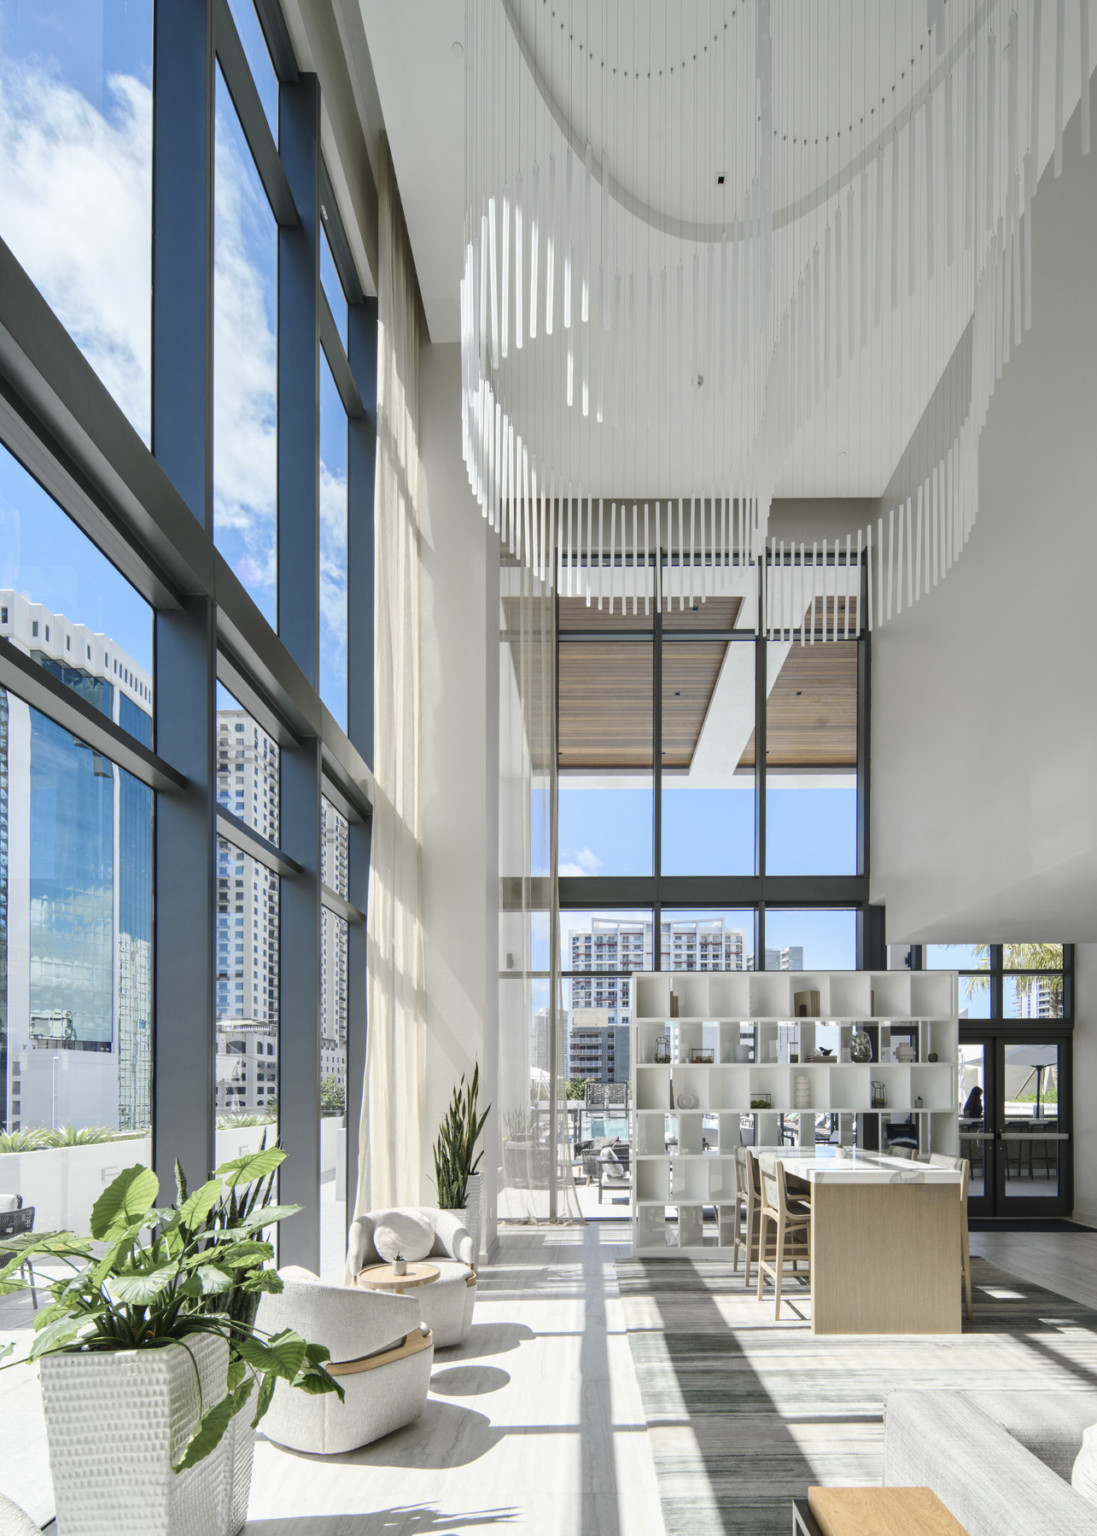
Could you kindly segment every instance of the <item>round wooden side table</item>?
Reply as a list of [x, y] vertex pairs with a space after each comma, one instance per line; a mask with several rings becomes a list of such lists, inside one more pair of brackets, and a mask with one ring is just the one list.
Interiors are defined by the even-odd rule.
[[355, 1284], [362, 1288], [389, 1290], [402, 1295], [406, 1289], [426, 1285], [438, 1279], [440, 1272], [438, 1266], [425, 1262], [408, 1262], [406, 1272], [402, 1275], [395, 1275], [390, 1263], [372, 1266], [361, 1270], [355, 1277]]

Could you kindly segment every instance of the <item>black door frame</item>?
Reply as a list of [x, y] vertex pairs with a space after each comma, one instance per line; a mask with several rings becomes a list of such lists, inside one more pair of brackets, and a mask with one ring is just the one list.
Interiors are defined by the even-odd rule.
[[[959, 1043], [984, 1045], [984, 1196], [969, 1196], [969, 1214], [974, 1217], [1015, 1221], [1026, 1218], [1070, 1217], [1073, 1210], [1073, 1031], [1069, 1025], [1050, 1027], [1046, 1021], [1007, 1021], [986, 1020], [960, 1023]], [[1004, 1130], [1005, 1049], [1010, 1044], [1031, 1044], [1055, 1046], [1058, 1050], [1058, 1133], [1066, 1138], [1058, 1143], [1060, 1149], [1058, 1194], [1045, 1196], [1008, 1197], [1007, 1189], [1008, 1167]]]

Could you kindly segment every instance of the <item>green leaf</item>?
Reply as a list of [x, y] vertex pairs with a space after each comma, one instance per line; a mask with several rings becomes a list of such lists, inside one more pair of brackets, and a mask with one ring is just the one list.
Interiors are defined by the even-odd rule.
[[174, 1163], [174, 1170], [177, 1194], [177, 1204], [181, 1206], [187, 1200], [188, 1190], [186, 1176], [177, 1157]]
[[181, 1294], [191, 1297], [221, 1294], [231, 1290], [234, 1282], [232, 1274], [212, 1264], [207, 1263], [198, 1266], [180, 1287]]
[[257, 1396], [255, 1413], [251, 1425], [252, 1429], [256, 1428], [268, 1409], [276, 1386], [277, 1378], [273, 1373], [262, 1377]]
[[252, 1270], [246, 1274], [239, 1283], [242, 1289], [250, 1294], [261, 1293], [280, 1294], [284, 1288], [284, 1283], [276, 1270], [272, 1269]]
[[216, 1175], [225, 1179], [231, 1188], [249, 1184], [270, 1174], [285, 1160], [285, 1152], [277, 1148], [268, 1148], [224, 1162], [214, 1170]]
[[303, 1371], [293, 1380], [293, 1387], [310, 1395], [322, 1395], [336, 1392], [342, 1402], [345, 1390], [324, 1370], [317, 1368]]
[[172, 1281], [178, 1274], [178, 1267], [173, 1263], [156, 1269], [129, 1271], [115, 1274], [110, 1277], [108, 1288], [113, 1301], [131, 1304], [146, 1304], [154, 1300]]
[[237, 1223], [237, 1230], [244, 1232], [272, 1226], [297, 1213], [302, 1209], [299, 1205], [271, 1205], [264, 1208], [253, 1210]]
[[241, 1358], [230, 1357], [227, 1374], [226, 1387], [231, 1392], [235, 1392], [245, 1378], [246, 1374], [246, 1364]]
[[116, 1232], [145, 1217], [154, 1204], [159, 1190], [159, 1180], [152, 1170], [141, 1165], [135, 1165], [119, 1174], [98, 1199], [92, 1209], [90, 1227], [92, 1237], [100, 1240], [115, 1236]]
[[99, 1309], [98, 1313], [86, 1313], [75, 1316], [70, 1315], [60, 1318], [49, 1324], [35, 1336], [29, 1354], [29, 1360], [36, 1360], [44, 1354], [54, 1352], [63, 1349], [72, 1343], [86, 1324], [96, 1315], [102, 1315], [103, 1309]]
[[249, 1380], [244, 1382], [236, 1391], [229, 1393], [202, 1417], [184, 1448], [182, 1457], [174, 1465], [173, 1470], [178, 1473], [199, 1463], [213, 1451], [223, 1438], [233, 1417], [243, 1406], [251, 1392], [253, 1383]]
[[39, 1332], [59, 1318], [73, 1316], [71, 1305], [62, 1301], [55, 1301], [39, 1309], [35, 1316], [33, 1325], [35, 1332]]
[[222, 1185], [220, 1179], [212, 1178], [184, 1200], [179, 1209], [178, 1216], [182, 1225], [193, 1231], [203, 1226], [210, 1212], [216, 1204], [222, 1192]]
[[256, 1240], [218, 1245], [216, 1252], [216, 1263], [236, 1269], [252, 1268], [273, 1259], [274, 1255], [273, 1245]]

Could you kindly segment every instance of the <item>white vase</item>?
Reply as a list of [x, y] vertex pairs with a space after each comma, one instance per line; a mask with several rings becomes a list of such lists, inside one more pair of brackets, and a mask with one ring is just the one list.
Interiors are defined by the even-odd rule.
[[465, 1225], [473, 1241], [473, 1261], [474, 1265], [479, 1263], [481, 1247], [482, 1207], [482, 1174], [474, 1173], [468, 1176], [466, 1192]]
[[[237, 1437], [230, 1432], [205, 1460], [177, 1475], [172, 1469], [201, 1415], [224, 1396], [228, 1356], [227, 1342], [215, 1336], [193, 1335], [184, 1343], [154, 1349], [52, 1355], [42, 1358], [40, 1375], [59, 1530], [68, 1536], [235, 1536], [239, 1527], [229, 1525], [237, 1498]], [[250, 1458], [248, 1447], [240, 1444], [240, 1456]]]

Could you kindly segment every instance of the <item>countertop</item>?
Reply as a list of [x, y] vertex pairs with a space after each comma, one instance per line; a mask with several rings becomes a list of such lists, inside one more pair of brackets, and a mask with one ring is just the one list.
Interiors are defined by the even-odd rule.
[[821, 1147], [803, 1149], [762, 1146], [755, 1149], [755, 1155], [762, 1161], [782, 1161], [787, 1171], [811, 1183], [918, 1184], [961, 1184], [961, 1171], [853, 1148]]

